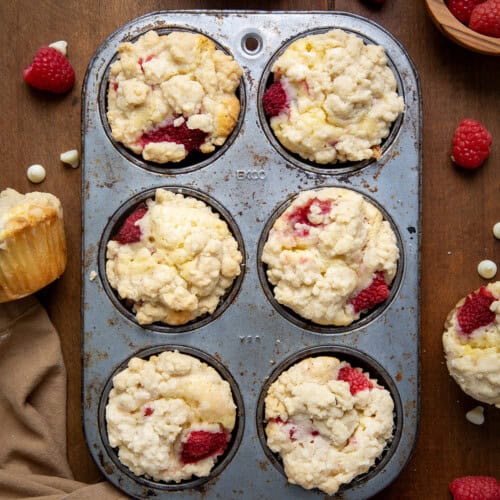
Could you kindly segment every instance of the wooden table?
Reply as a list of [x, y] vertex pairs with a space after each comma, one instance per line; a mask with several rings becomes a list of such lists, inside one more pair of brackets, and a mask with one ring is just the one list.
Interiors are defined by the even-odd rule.
[[[64, 205], [69, 257], [68, 267], [63, 277], [39, 294], [60, 334], [68, 373], [68, 438], [69, 460], [77, 479], [90, 482], [99, 480], [100, 476], [88, 453], [82, 432], [80, 400], [81, 381], [80, 348], [80, 242], [81, 238], [80, 171], [65, 167], [59, 161], [59, 153], [80, 146], [80, 122], [81, 88], [86, 67], [92, 54], [107, 35], [132, 18], [154, 10], [211, 8], [274, 9], [336, 9], [358, 13], [376, 21], [389, 30], [404, 44], [417, 66], [421, 80], [424, 109], [424, 126], [421, 359], [421, 418], [419, 439], [412, 459], [397, 481], [381, 494], [378, 498], [448, 498], [448, 483], [455, 477], [468, 474], [498, 474], [500, 467], [500, 411], [488, 407], [485, 412], [486, 424], [476, 427], [465, 420], [465, 413], [477, 404], [462, 393], [446, 372], [441, 345], [442, 325], [448, 312], [461, 297], [485, 282], [476, 273], [477, 263], [485, 257], [500, 262], [500, 242], [493, 238], [491, 228], [500, 218], [499, 176], [500, 150], [499, 90], [500, 60], [472, 53], [452, 44], [437, 31], [426, 14], [422, 1], [387, 0], [383, 8], [373, 8], [357, 0], [315, 0], [308, 2], [293, 0], [245, 2], [202, 1], [118, 0], [94, 1], [58, 0], [0, 1], [0, 19], [4, 20], [0, 36], [4, 49], [0, 55], [2, 110], [0, 142], [2, 163], [0, 190], [10, 186], [24, 192], [39, 189], [55, 193]], [[37, 47], [63, 38], [69, 42], [69, 57], [76, 70], [77, 83], [71, 93], [63, 97], [42, 96], [30, 90], [21, 77], [23, 67], [28, 65]], [[486, 165], [477, 172], [463, 172], [453, 167], [450, 158], [450, 142], [456, 124], [465, 117], [477, 118], [490, 130], [494, 139], [494, 151]], [[30, 185], [25, 176], [26, 167], [41, 162], [47, 169], [47, 179], [39, 186]]]

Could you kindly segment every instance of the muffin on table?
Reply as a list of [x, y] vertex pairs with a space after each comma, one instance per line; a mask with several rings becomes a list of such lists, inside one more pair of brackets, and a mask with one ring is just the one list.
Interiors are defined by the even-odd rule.
[[396, 237], [389, 223], [383, 219], [382, 213], [359, 193], [341, 188], [325, 188], [301, 192], [273, 225], [263, 249], [262, 260], [267, 266], [267, 276], [274, 289], [274, 296], [279, 303], [289, 308], [302, 317], [320, 325], [345, 326], [360, 318], [361, 315], [385, 301], [390, 295], [389, 287], [395, 277], [399, 255]]
[[215, 369], [194, 357], [174, 351], [167, 351], [146, 360], [134, 357], [130, 360], [127, 368], [114, 377], [106, 409], [107, 433], [111, 447], [118, 448], [118, 459], [136, 475], [144, 475], [156, 481], [177, 482], [191, 479], [193, 475], [200, 477], [208, 476], [220, 456], [226, 451], [236, 419], [236, 409], [229, 383], [223, 379]]
[[265, 400], [265, 411], [267, 444], [272, 451], [280, 455], [289, 482], [307, 489], [318, 488], [329, 495], [335, 494], [342, 485], [348, 483], [359, 475], [367, 472], [382, 454], [393, 434], [394, 420], [394, 403], [389, 392], [362, 370], [332, 356], [308, 357], [282, 373], [270, 387]]
[[493, 405], [500, 408], [500, 280], [481, 287], [461, 300], [449, 314], [446, 321], [442, 340], [448, 369], [450, 374], [464, 392], [476, 400]]
[[161, 36], [150, 30], [134, 43], [127, 42], [118, 46], [118, 60], [111, 65], [109, 80], [107, 117], [114, 139], [145, 159], [161, 164], [183, 161], [192, 150], [208, 154], [223, 144], [237, 123], [241, 105], [235, 93], [240, 83], [242, 70], [232, 57], [217, 49], [214, 43], [203, 35], [181, 31], [175, 31]]
[[242, 256], [237, 243], [224, 220], [201, 200], [157, 188], [155, 197], [136, 207], [107, 245], [106, 275], [112, 288], [116, 289], [120, 298], [131, 304], [139, 325], [159, 322], [171, 325], [181, 325], [207, 314], [213, 313], [224, 295], [241, 271]]
[[340, 162], [365, 160], [380, 157], [380, 147], [382, 140], [388, 136], [392, 124], [404, 109], [403, 97], [397, 95], [397, 83], [388, 61], [383, 47], [366, 43], [359, 37], [336, 28], [330, 32], [302, 37], [290, 44], [272, 66], [275, 81], [266, 91], [263, 97], [263, 108], [270, 120], [270, 125], [276, 137], [285, 148], [307, 160], [327, 166]]
[[0, 303], [15, 300], [31, 294], [46, 286], [57, 278], [64, 272], [67, 260], [62, 207], [59, 199], [50, 193], [38, 192], [22, 194], [8, 187], [0, 193]]

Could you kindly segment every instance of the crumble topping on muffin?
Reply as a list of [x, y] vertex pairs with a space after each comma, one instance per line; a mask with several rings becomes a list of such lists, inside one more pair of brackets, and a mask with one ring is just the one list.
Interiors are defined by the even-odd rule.
[[211, 40], [200, 34], [177, 31], [161, 36], [154, 31], [149, 31], [134, 43], [123, 43], [118, 48], [119, 58], [111, 67], [109, 82], [107, 115], [113, 138], [144, 158], [159, 163], [180, 162], [193, 150], [210, 153], [223, 144], [236, 124], [240, 109], [240, 104], [235, 92], [239, 85], [242, 71], [233, 58], [218, 50]]
[[113, 378], [113, 385], [106, 408], [107, 429], [110, 446], [118, 448], [118, 459], [135, 474], [147, 476], [157, 481], [176, 482], [189, 479], [194, 475], [200, 477], [209, 475], [219, 456], [224, 453], [231, 438], [231, 433], [235, 425], [236, 410], [229, 383], [223, 380], [216, 370], [196, 358], [174, 351], [167, 351], [146, 360], [134, 357], [128, 362], [128, 367]]
[[443, 344], [449, 373], [465, 393], [480, 401], [500, 407], [500, 280], [482, 287], [461, 300], [450, 313], [446, 321], [443, 336]]
[[0, 244], [7, 238], [15, 233], [48, 219], [57, 218], [62, 219], [63, 215], [61, 204], [58, 198], [50, 193], [42, 192], [34, 192], [22, 194], [11, 188], [8, 188], [0, 192]]
[[356, 192], [340, 188], [325, 188], [302, 192], [276, 221], [263, 248], [262, 260], [267, 266], [267, 277], [274, 286], [274, 294], [277, 301], [291, 309], [304, 318], [319, 324], [341, 326], [350, 324], [359, 318], [361, 314], [389, 298], [389, 287], [396, 273], [399, 253], [395, 235], [388, 222], [384, 220], [380, 211]]
[[150, 199], [136, 208], [107, 246], [106, 272], [110, 285], [117, 290], [120, 297], [130, 302], [140, 324], [161, 322], [171, 325], [181, 325], [207, 313], [213, 313], [222, 297], [239, 274], [242, 257], [236, 241], [225, 222], [203, 202], [194, 198], [158, 188], [154, 200]]
[[392, 124], [404, 109], [403, 99], [397, 93], [397, 84], [392, 70], [388, 67], [385, 52], [382, 46], [365, 44], [359, 36], [337, 29], [325, 33], [303, 37], [292, 43], [276, 61], [272, 68], [275, 81], [264, 95], [263, 102], [264, 110], [270, 118], [271, 127], [278, 139], [285, 148], [307, 160], [323, 164], [379, 158], [381, 140], [388, 136]]
[[330, 495], [335, 494], [341, 485], [351, 482], [355, 477], [368, 471], [382, 453], [393, 434], [393, 416], [394, 404], [390, 393], [367, 374], [334, 357], [322, 356], [302, 360], [281, 374], [270, 387], [265, 400], [265, 411], [267, 443], [270, 449], [281, 456], [286, 474], [290, 483], [297, 484], [307, 489], [318, 488]]

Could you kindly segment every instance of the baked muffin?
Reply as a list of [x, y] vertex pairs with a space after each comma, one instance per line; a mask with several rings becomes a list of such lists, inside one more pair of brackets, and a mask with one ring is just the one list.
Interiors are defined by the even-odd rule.
[[349, 483], [357, 476], [367, 472], [382, 454], [393, 434], [393, 418], [394, 403], [389, 392], [359, 368], [353, 368], [350, 364], [329, 356], [305, 358], [281, 374], [271, 386], [265, 399], [265, 411], [267, 444], [272, 451], [280, 455], [289, 482], [309, 489], [318, 488], [329, 495], [335, 494], [341, 485]]
[[500, 280], [480, 288], [461, 300], [449, 314], [445, 323], [443, 338], [443, 344], [449, 373], [465, 393], [482, 402], [494, 405], [500, 409]]
[[383, 302], [390, 296], [389, 286], [396, 275], [399, 252], [395, 235], [389, 223], [383, 220], [382, 213], [359, 193], [341, 188], [326, 188], [301, 192], [274, 224], [263, 247], [262, 260], [267, 266], [267, 277], [274, 286], [275, 299], [304, 318], [321, 325], [345, 326], [360, 318], [361, 314]]
[[13, 189], [7, 188], [0, 193], [0, 303], [18, 299], [33, 293], [46, 286], [60, 276], [65, 270], [67, 258], [63, 219], [63, 212], [60, 201], [51, 193], [34, 192], [23, 195]]
[[106, 408], [107, 431], [110, 445], [118, 450], [118, 459], [136, 475], [144, 475], [156, 481], [177, 482], [189, 479], [193, 476], [203, 477], [209, 475], [219, 456], [224, 453], [231, 438], [231, 433], [235, 425], [236, 410], [229, 383], [223, 380], [216, 370], [196, 358], [174, 351], [167, 351], [146, 360], [132, 357], [127, 368], [113, 377], [113, 385]]
[[403, 98], [397, 95], [397, 84], [393, 73], [387, 64], [387, 59], [383, 47], [365, 44], [359, 36], [336, 29], [325, 33], [303, 37], [290, 44], [273, 65], [274, 82], [263, 95], [263, 107], [270, 120], [271, 127], [276, 137], [285, 148], [307, 160], [320, 164], [334, 164], [338, 162], [357, 161], [380, 157], [380, 144], [389, 133], [391, 125], [404, 108]]
[[154, 31], [149, 31], [133, 43], [123, 43], [118, 48], [118, 60], [110, 66], [107, 118], [111, 128], [113, 138], [147, 160], [159, 163], [180, 162], [192, 151], [210, 153], [223, 144], [235, 126], [239, 115], [240, 103], [235, 94], [243, 72], [233, 58], [218, 50], [213, 42], [203, 35], [181, 31], [175, 31], [161, 37]]
[[115, 236], [107, 244], [106, 274], [111, 287], [117, 290], [120, 297], [131, 303], [139, 325], [160, 322], [172, 325], [181, 325], [201, 316], [213, 313], [222, 297], [239, 274], [242, 257], [236, 241], [225, 222], [203, 202], [197, 199], [157, 188], [155, 199], [150, 199], [136, 209], [126, 220]]

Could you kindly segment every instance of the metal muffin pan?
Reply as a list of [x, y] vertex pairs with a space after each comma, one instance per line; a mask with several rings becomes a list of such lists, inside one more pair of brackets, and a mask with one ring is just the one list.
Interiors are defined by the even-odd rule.
[[[267, 381], [278, 374], [277, 367], [305, 355], [329, 352], [366, 369], [392, 392], [395, 403], [395, 434], [383, 456], [371, 470], [342, 488], [339, 494], [346, 499], [362, 499], [376, 494], [397, 477], [409, 458], [416, 439], [419, 410], [419, 329], [421, 110], [418, 76], [405, 50], [393, 36], [371, 21], [348, 13], [302, 12], [187, 11], [183, 12], [156, 12], [134, 20], [113, 33], [99, 48], [89, 64], [83, 91], [82, 128], [83, 269], [82, 273], [83, 293], [82, 300], [83, 418], [85, 434], [92, 455], [105, 477], [131, 497], [238, 498], [308, 499], [326, 496], [322, 492], [289, 485], [279, 469], [279, 462], [261, 442], [263, 429], [261, 392]], [[259, 256], [266, 225], [301, 190], [335, 186], [356, 190], [380, 207], [397, 232], [401, 255], [388, 303], [344, 329], [320, 328], [285, 317], [271, 302]], [[225, 146], [199, 163], [162, 167], [144, 162], [111, 140], [105, 118], [106, 76], [120, 42], [133, 40], [151, 28], [163, 33], [184, 28], [206, 34], [235, 58], [244, 70], [239, 95], [242, 105], [239, 124]], [[381, 160], [323, 168], [301, 160], [277, 147], [259, 102], [269, 77], [270, 60], [293, 38], [338, 27], [361, 36], [367, 42], [384, 46], [405, 101], [405, 113], [394, 123], [389, 138], [384, 141]], [[244, 401], [238, 401], [239, 428], [233, 432], [234, 446], [220, 459], [209, 478], [176, 484], [159, 483], [132, 474], [118, 461], [107, 440], [103, 413], [112, 375], [132, 356], [174, 348], [196, 354], [203, 360], [215, 360], [233, 377]], [[244, 242], [242, 272], [213, 318], [205, 318], [183, 327], [139, 326], [108, 285], [104, 270], [105, 243], [131, 207], [152, 194], [158, 186], [202, 197], [227, 220], [233, 233]]]

